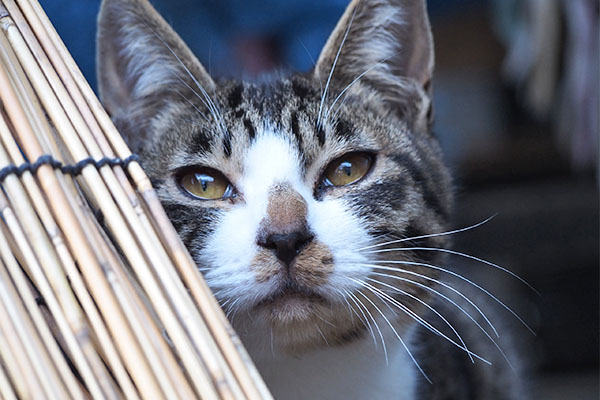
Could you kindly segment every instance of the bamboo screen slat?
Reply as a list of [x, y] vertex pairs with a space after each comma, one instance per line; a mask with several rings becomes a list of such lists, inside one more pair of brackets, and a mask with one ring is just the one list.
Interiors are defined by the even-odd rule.
[[0, 0], [0, 305], [0, 396], [5, 399], [87, 399], [166, 399], [193, 398], [214, 399], [271, 398], [258, 373], [167, 218], [148, 179], [88, 85], [36, 0]]

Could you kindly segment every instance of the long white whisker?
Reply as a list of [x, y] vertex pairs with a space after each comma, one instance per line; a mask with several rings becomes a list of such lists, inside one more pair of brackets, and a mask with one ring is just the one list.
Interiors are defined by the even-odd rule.
[[[329, 107], [323, 119], [325, 121], [327, 121], [330, 114], [334, 107], [337, 102], [343, 95], [348, 90], [365, 75], [369, 72], [383, 63], [387, 61], [396, 54], [385, 58], [381, 60], [366, 70], [358, 76], [341, 91]], [[337, 115], [337, 111], [339, 107], [334, 114], [334, 116]]]
[[437, 233], [417, 236], [399, 239], [391, 241], [380, 243], [368, 246], [358, 249], [358, 251], [366, 250], [372, 248], [379, 247], [402, 242], [421, 239], [449, 235], [463, 232], [474, 229], [488, 222], [494, 218], [498, 214], [495, 214], [480, 222], [473, 225], [458, 229]]
[[217, 123], [223, 131], [224, 134], [229, 135], [228, 131], [224, 123], [223, 117], [221, 115], [218, 108], [204, 88], [183, 62], [180, 58], [159, 34], [147, 23], [143, 21], [146, 25], [153, 33], [162, 43], [179, 63], [184, 70], [201, 92], [204, 97], [209, 104], [208, 108], [217, 115], [216, 121]]
[[[355, 299], [350, 298], [349, 293], [344, 290], [345, 294], [344, 299], [357, 316], [365, 325], [368, 329], [370, 333], [374, 343], [375, 347], [376, 350], [378, 346], [375, 336], [375, 334], [371, 326], [370, 322], [360, 306], [353, 300]], [[356, 305], [363, 318], [360, 317], [360, 316], [347, 300], [347, 296]]]
[[226, 306], [232, 299], [233, 298], [230, 298], [226, 300], [222, 303], [220, 303], [220, 305], [222, 308]]
[[[303, 42], [303, 41], [299, 39], [299, 41], [302, 46], [303, 47], [312, 63], [313, 67], [316, 65], [316, 62], [312, 56], [310, 52]], [[317, 70], [315, 70], [316, 75], [320, 85], [320, 91], [322, 97], [323, 95], [323, 86], [319, 71]]]
[[370, 298], [360, 291], [357, 292], [364, 297], [379, 313], [386, 322], [390, 328], [407, 352], [409, 356], [415, 365], [421, 373], [430, 384], [432, 383], [428, 376], [423, 370], [404, 341], [393, 326], [389, 320], [381, 310], [375, 304]]
[[335, 325], [325, 319], [317, 314], [318, 313], [313, 314], [320, 320], [326, 324], [332, 327], [332, 328], [336, 328]]
[[318, 130], [320, 127], [321, 118], [323, 106], [325, 101], [332, 77], [338, 60], [345, 42], [352, 26], [354, 18], [358, 9], [358, 5], [354, 10], [344, 35], [337, 52], [334, 60], [326, 83], [325, 88], [320, 104], [318, 113], [317, 124], [316, 126]]
[[504, 272], [512, 276], [527, 286], [539, 296], [541, 295], [535, 288], [522, 278], [513, 272], [505, 268], [493, 263], [483, 259], [464, 253], [448, 249], [443, 248], [423, 247], [406, 247], [402, 248], [386, 249], [372, 250], [365, 253], [380, 253], [398, 251], [435, 251], [459, 256], [476, 261], [477, 261], [495, 268]]
[[350, 315], [353, 327], [357, 327], [356, 326], [354, 319], [354, 315], [356, 315], [360, 322], [361, 321], [366, 327], [366, 325], [360, 316], [356, 311], [350, 304], [346, 298], [346, 297], [342, 292], [338, 290], [338, 291], [342, 296], [342, 298], [349, 310]]
[[[420, 317], [406, 306], [398, 302], [390, 296], [384, 292], [378, 289], [362, 280], [359, 280], [349, 277], [351, 280], [370, 291], [377, 297], [391, 310], [390, 304], [394, 305], [408, 315], [413, 319], [424, 327], [432, 332], [437, 333], [435, 328], [427, 321]], [[379, 281], [373, 280], [372, 281], [379, 283]], [[396, 316], [397, 314], [394, 312]]]
[[[397, 268], [382, 266], [374, 264], [366, 264], [371, 268], [389, 271], [400, 272], [422, 278], [428, 280], [448, 289], [455, 293], [466, 301], [481, 315], [497, 337], [500, 337], [496, 329], [489, 319], [485, 314], [475, 303], [462, 293], [460, 291], [446, 283], [434, 278], [413, 271]], [[463, 309], [450, 299], [445, 296], [438, 291], [425, 285], [423, 285], [431, 290], [435, 293], [446, 298], [468, 315]], [[407, 278], [396, 277], [394, 278], [403, 280]], [[394, 276], [392, 275], [382, 274], [385, 276]], [[406, 280], [410, 282], [415, 282], [411, 280]], [[380, 274], [375, 272], [374, 272], [376, 274]]]
[[315, 327], [322, 338], [326, 344], [328, 347], [329, 345], [329, 344], [325, 336], [321, 330], [316, 324]]
[[204, 105], [210, 112], [210, 114], [221, 130], [224, 127], [221, 125], [218, 112], [210, 102], [207, 102], [208, 99], [201, 97], [199, 93], [197, 93], [195, 89], [190, 86], [186, 81], [177, 74], [176, 76], [178, 80], [188, 88]]
[[[461, 346], [455, 342], [413, 311], [409, 308], [381, 290], [365, 282], [366, 281], [348, 278], [367, 289], [385, 304], [390, 303], [402, 310], [402, 311], [428, 330], [444, 338], [462, 350], [467, 352], [472, 362], [474, 362], [473, 358], [470, 353], [471, 353], [462, 340], [456, 331], [454, 331], [464, 345]], [[385, 285], [395, 289], [394, 287], [374, 279], [368, 278], [367, 279], [376, 283]], [[428, 304], [419, 299], [417, 299], [429, 308], [433, 308]], [[403, 292], [399, 288], [398, 291]]]
[[[436, 294], [441, 297], [455, 306], [473, 322], [481, 331], [494, 345], [498, 350], [509, 365], [512, 370], [516, 372], [512, 364], [506, 355], [503, 351], [498, 344], [482, 326], [468, 313], [461, 307], [452, 300], [443, 294], [436, 290], [420, 283], [412, 280], [388, 274], [373, 272], [373, 274], [400, 280], [410, 283], [430, 291]], [[411, 272], [409, 271], [402, 271], [405, 272]]]
[[[362, 306], [371, 319], [379, 335], [381, 340], [385, 358], [386, 362], [386, 365], [389, 365], [389, 361], [387, 352], [387, 348], [385, 344], [385, 340], [383, 335], [375, 319], [366, 306], [361, 302], [359, 298], [352, 293], [347, 291], [344, 292], [354, 301], [357, 302], [357, 306], [360, 307]], [[360, 291], [357, 292], [362, 294]]]
[[209, 121], [208, 117], [194, 104], [185, 96], [178, 90], [175, 91], [189, 104], [202, 116], [203, 116], [206, 121]]
[[[452, 340], [432, 325], [419, 316], [419, 318], [430, 326], [429, 330], [443, 337], [450, 342], [467, 353], [473, 364], [474, 363], [473, 354], [479, 359], [491, 365], [491, 362], [470, 351], [461, 336], [450, 322], [433, 307], [417, 297], [405, 291], [381, 281], [371, 278], [365, 278], [368, 280], [377, 284], [379, 284], [389, 288], [401, 294], [409, 297], [417, 301], [433, 312], [435, 314], [449, 327], [461, 342], [462, 346]], [[401, 305], [413, 314], [418, 317], [417, 315], [406, 306], [397, 301], [379, 289], [373, 287], [374, 289], [379, 291], [387, 296], [392, 301]]]
[[435, 265], [417, 262], [405, 261], [386, 261], [382, 260], [380, 261], [374, 261], [375, 263], [394, 264], [409, 265], [420, 266], [440, 271], [446, 273], [464, 281], [478, 289], [484, 293], [500, 305], [514, 316], [525, 327], [535, 336], [537, 335], [530, 326], [513, 310], [494, 295], [483, 287], [472, 281], [462, 275], [441, 267]]

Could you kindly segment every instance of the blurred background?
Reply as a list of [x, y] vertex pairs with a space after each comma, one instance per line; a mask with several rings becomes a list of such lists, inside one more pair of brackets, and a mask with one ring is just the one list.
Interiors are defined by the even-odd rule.
[[[435, 133], [439, 137], [456, 180], [457, 196], [455, 227], [469, 226], [495, 214], [494, 219], [477, 229], [455, 236], [454, 248], [504, 266], [527, 280], [541, 293], [540, 297], [506, 274], [492, 272], [482, 264], [453, 260], [454, 269], [480, 282], [522, 315], [538, 334], [534, 338], [522, 327], [515, 329], [534, 360], [532, 367], [533, 399], [598, 399], [599, 329], [599, 204], [598, 189], [599, 125], [599, 1], [595, 0], [428, 0], [436, 47], [435, 101], [436, 113]], [[348, 2], [343, 0], [156, 0], [151, 2], [174, 27], [213, 75], [252, 77], [277, 67], [308, 71]], [[40, 0], [89, 81], [95, 87], [95, 22], [100, 0]]]

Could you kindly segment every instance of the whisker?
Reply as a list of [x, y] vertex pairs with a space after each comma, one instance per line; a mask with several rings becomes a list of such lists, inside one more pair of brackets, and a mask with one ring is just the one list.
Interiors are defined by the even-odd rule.
[[515, 273], [503, 267], [483, 259], [464, 253], [448, 249], [443, 248], [423, 247], [403, 247], [405, 248], [386, 249], [382, 249], [365, 252], [368, 253], [380, 253], [398, 251], [436, 251], [450, 254], [459, 256], [476, 261], [491, 266], [508, 274], [515, 278], [527, 286], [539, 296], [542, 296], [535, 288], [522, 278]]
[[[361, 302], [359, 298], [352, 293], [347, 291], [344, 292], [349, 296], [352, 301], [356, 303], [359, 308], [362, 306], [371, 319], [379, 335], [381, 340], [385, 358], [386, 362], [386, 366], [389, 365], [389, 361], [387, 352], [387, 348], [385, 344], [385, 340], [381, 331], [375, 319], [370, 312], [364, 303]], [[361, 293], [360, 291], [357, 293]]]
[[[373, 274], [400, 280], [410, 283], [423, 288], [427, 290], [431, 291], [455, 306], [471, 320], [482, 332], [493, 344], [498, 350], [503, 357], [507, 362], [511, 369], [516, 373], [516, 371], [508, 358], [498, 344], [482, 326], [468, 313], [461, 307], [452, 300], [440, 292], [434, 289], [415, 281], [400, 277], [392, 275], [374, 272]], [[471, 301], [469, 300], [465, 297], [466, 301]], [[408, 270], [403, 272], [409, 272]]]
[[333, 328], [336, 328], [336, 326], [322, 317], [320, 316], [316, 313], [314, 315], [320, 320]]
[[413, 355], [404, 341], [393, 326], [389, 320], [381, 310], [375, 304], [370, 298], [360, 291], [357, 292], [364, 297], [379, 313], [386, 322], [407, 352], [409, 356], [415, 365], [427, 381], [431, 384], [432, 382], [416, 360]]
[[[348, 90], [365, 75], [372, 70], [387, 61], [391, 58], [397, 54], [394, 54], [381, 60], [366, 70], [358, 76], [341, 91], [329, 107], [323, 119], [327, 121], [330, 114], [334, 107], [337, 102], [343, 95]], [[340, 108], [343, 104], [342, 102], [334, 114], [334, 118], [335, 117]]]
[[[459, 348], [466, 352], [473, 363], [474, 363], [473, 354], [479, 359], [491, 365], [491, 362], [470, 351], [461, 336], [450, 322], [433, 307], [417, 297], [405, 291], [378, 280], [370, 278], [366, 278], [367, 280], [387, 287], [401, 294], [409, 297], [419, 302], [438, 316], [453, 332], [461, 342], [462, 346], [455, 342], [421, 317], [418, 318], [431, 327], [431, 328], [426, 326], [429, 330], [441, 336]], [[397, 301], [379, 289], [373, 287], [373, 289], [377, 290], [388, 297], [391, 302], [397, 303], [405, 308], [413, 314], [418, 317], [418, 315], [408, 308], [408, 307]]]
[[270, 326], [270, 344], [272, 356], [275, 357], [274, 344], [274, 338], [272, 326]]
[[222, 303], [221, 304], [219, 300], [219, 303], [222, 308], [226, 306], [232, 299], [233, 298], [228, 298], [230, 299], [227, 299]]
[[183, 62], [180, 58], [166, 42], [146, 21], [142, 21], [155, 36], [169, 51], [178, 62], [184, 70], [201, 92], [204, 97], [208, 103], [207, 106], [212, 113], [216, 114], [220, 118], [215, 118], [215, 120], [222, 130], [224, 134], [229, 135], [228, 131], [224, 123], [223, 118], [218, 109], [218, 108], [204, 88]]
[[200, 94], [196, 92], [196, 90], [189, 85], [183, 78], [176, 73], [176, 78], [190, 90], [204, 105], [204, 106], [208, 108], [213, 119], [219, 128], [223, 131], [223, 127], [220, 122], [218, 112], [214, 107], [214, 104], [212, 107], [210, 102], [206, 102], [210, 99], [206, 99], [200, 96]]
[[449, 235], [464, 232], [478, 227], [483, 225], [491, 220], [496, 217], [497, 214], [495, 214], [480, 222], [473, 225], [458, 229], [438, 233], [422, 235], [399, 239], [387, 242], [380, 243], [373, 245], [368, 246], [358, 249], [358, 251], [361, 251], [376, 247], [379, 247], [402, 242], [421, 239]]
[[370, 324], [370, 323], [362, 309], [362, 308], [358, 307], [358, 305], [351, 297], [351, 299], [357, 306], [359, 310], [363, 317], [362, 319], [361, 316], [360, 316], [347, 300], [347, 297], [349, 297], [347, 291], [345, 294], [340, 291], [340, 293], [342, 293], [344, 300], [349, 307], [359, 319], [368, 329], [369, 330], [375, 346], [376, 350], [378, 346], [376, 340], [374, 332]]
[[356, 324], [354, 319], [354, 315], [356, 315], [359, 320], [366, 326], [366, 325], [362, 319], [358, 314], [354, 308], [352, 308], [350, 304], [347, 300], [346, 298], [341, 291], [337, 291], [343, 296], [343, 300], [346, 304], [349, 310], [349, 315], [350, 313], [351, 320], [353, 327], [356, 327]]
[[[315, 61], [307, 47], [305, 45], [302, 40], [298, 39], [300, 43], [306, 52], [314, 68], [315, 64], [316, 66], [316, 61]], [[322, 97], [323, 95], [323, 87], [322, 82], [319, 71], [315, 69], [315, 72], [317, 76], [320, 86], [320, 93]]]
[[320, 103], [317, 120], [317, 130], [320, 128], [321, 118], [323, 106], [325, 101], [330, 84], [335, 68], [343, 47], [353, 23], [354, 18], [358, 9], [358, 5], [354, 10], [344, 35], [337, 52], [334, 60], [326, 83], [324, 92]]
[[237, 297], [239, 298], [236, 299], [227, 307], [226, 316], [229, 319], [232, 312], [233, 310], [234, 312], [234, 308], [237, 303], [241, 298]]
[[209, 121], [208, 117], [194, 104], [185, 96], [178, 90], [175, 91], [189, 104], [207, 121]]
[[[455, 293], [466, 301], [481, 315], [497, 337], [500, 337], [495, 327], [483, 311], [470, 299], [458, 290], [450, 285], [437, 279], [413, 271], [397, 268], [395, 268], [373, 264], [366, 264], [371, 268], [389, 271], [400, 272], [422, 278], [428, 280], [448, 289]], [[403, 280], [407, 278], [404, 278], [382, 273], [382, 276], [393, 276], [397, 279]], [[422, 286], [427, 287], [437, 294], [443, 296], [440, 292], [425, 285]], [[466, 313], [462, 308], [452, 301], [453, 304]], [[415, 282], [411, 280], [406, 280], [409, 282]], [[374, 274], [379, 274], [381, 273], [374, 272]]]
[[513, 310], [489, 291], [478, 284], [460, 274], [456, 273], [452, 271], [435, 265], [417, 262], [405, 261], [382, 261], [373, 261], [376, 263], [394, 264], [409, 265], [420, 266], [440, 271], [446, 273], [464, 281], [478, 289], [484, 293], [513, 315], [525, 327], [535, 336], [537, 335], [530, 326]]
[[328, 347], [329, 345], [329, 344], [326, 338], [320, 328], [316, 325], [315, 326], [315, 327], [322, 338], [326, 344]]
[[[349, 279], [372, 292], [375, 296], [377, 296], [392, 314], [396, 317], [398, 316], [398, 313], [390, 306], [389, 301], [385, 301], [385, 299], [383, 299], [368, 286], [367, 286], [366, 282], [349, 277], [346, 278]], [[409, 314], [412, 310], [406, 310], [402, 309], [404, 312], [412, 316], [413, 315]], [[421, 322], [419, 321], [417, 320], [417, 322]], [[394, 305], [393, 303], [390, 304]], [[427, 323], [426, 321], [423, 322]], [[428, 328], [427, 325], [426, 328]]]
[[[372, 292], [378, 298], [391, 310], [390, 304], [394, 305], [412, 318], [424, 327], [432, 332], [436, 333], [434, 327], [424, 319], [420, 317], [406, 306], [398, 302], [392, 298], [384, 292], [376, 288], [362, 280], [357, 280], [352, 278], [348, 278], [356, 283]], [[379, 283], [378, 281], [372, 280], [375, 282]], [[397, 313], [393, 313], [397, 316]]]

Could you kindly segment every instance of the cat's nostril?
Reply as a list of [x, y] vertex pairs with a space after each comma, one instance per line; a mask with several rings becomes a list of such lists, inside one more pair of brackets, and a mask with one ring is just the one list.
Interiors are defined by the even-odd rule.
[[289, 265], [294, 258], [300, 253], [303, 248], [313, 240], [314, 236], [307, 232], [292, 232], [283, 234], [273, 233], [266, 236], [264, 240], [259, 240], [258, 244], [265, 248], [274, 250], [276, 255], [281, 261], [287, 265]]

